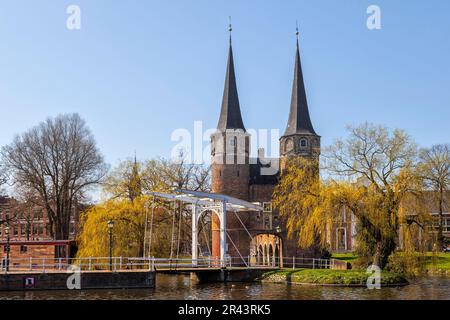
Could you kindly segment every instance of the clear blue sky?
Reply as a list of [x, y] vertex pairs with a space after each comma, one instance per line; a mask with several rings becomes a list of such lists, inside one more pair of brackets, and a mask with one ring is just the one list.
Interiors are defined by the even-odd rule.
[[[15, 134], [23, 132], [47, 117], [68, 112], [78, 112], [87, 122], [108, 162], [113, 164], [132, 155], [136, 151], [140, 159], [162, 156], [167, 157], [175, 143], [170, 141], [170, 133], [177, 128], [193, 129], [194, 120], [202, 120], [205, 127], [214, 127], [217, 123], [223, 89], [228, 39], [227, 27], [229, 14], [234, 22], [233, 42], [238, 86], [244, 122], [247, 128], [285, 128], [289, 106], [295, 49], [295, 21], [299, 20], [303, 68], [312, 120], [324, 146], [345, 134], [345, 124], [356, 124], [367, 121], [405, 129], [423, 146], [450, 141], [450, 0], [414, 1], [349, 0], [345, 1], [267, 1], [237, 0], [219, 1], [69, 0], [0, 0], [0, 146], [9, 143]], [[78, 31], [66, 30], [66, 7], [71, 4], [80, 5], [82, 12], [82, 28]], [[382, 30], [370, 31], [366, 28], [366, 8], [371, 4], [380, 5], [382, 12]]]

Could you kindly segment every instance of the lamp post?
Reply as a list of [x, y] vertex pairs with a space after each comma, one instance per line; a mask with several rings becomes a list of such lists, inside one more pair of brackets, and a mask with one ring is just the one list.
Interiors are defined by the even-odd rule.
[[5, 226], [6, 242], [6, 270], [8, 273], [9, 269], [9, 265], [10, 247], [10, 228], [8, 224]]
[[109, 259], [110, 271], [112, 271], [112, 259], [113, 241], [113, 232], [114, 222], [113, 220], [109, 220], [107, 224], [108, 225], [109, 243]]

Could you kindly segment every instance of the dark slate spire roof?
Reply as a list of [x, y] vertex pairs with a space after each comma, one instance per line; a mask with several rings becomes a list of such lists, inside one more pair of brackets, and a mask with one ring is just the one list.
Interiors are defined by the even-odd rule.
[[312, 134], [316, 135], [311, 122], [308, 107], [304, 83], [301, 64], [300, 58], [298, 38], [297, 43], [295, 62], [294, 80], [293, 83], [291, 101], [289, 117], [287, 126], [285, 131], [284, 136], [295, 134]]
[[227, 129], [241, 129], [245, 131], [245, 128], [242, 120], [236, 82], [234, 67], [233, 55], [231, 41], [231, 36], [230, 41], [228, 59], [226, 75], [225, 84], [222, 103], [220, 116], [218, 124], [217, 129], [221, 131], [225, 131]]

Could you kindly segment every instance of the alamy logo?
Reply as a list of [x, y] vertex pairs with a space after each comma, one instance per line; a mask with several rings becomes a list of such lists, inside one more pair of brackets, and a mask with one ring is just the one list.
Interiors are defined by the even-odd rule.
[[81, 10], [79, 6], [77, 5], [69, 5], [66, 10], [66, 13], [70, 15], [69, 16], [66, 21], [66, 26], [68, 30], [80, 30], [81, 28]]
[[381, 289], [381, 268], [375, 265], [372, 265], [367, 268], [366, 273], [370, 274], [369, 275], [369, 276], [366, 283], [368, 289], [372, 290], [373, 289]]
[[370, 5], [367, 9], [367, 14], [371, 15], [367, 18], [366, 26], [367, 25], [368, 30], [380, 30], [381, 28], [381, 10], [379, 6], [375, 5]]
[[73, 289], [80, 290], [81, 288], [81, 270], [79, 266], [75, 265], [69, 265], [66, 272], [70, 275], [67, 280], [66, 284], [68, 289], [71, 290], [75, 290]]

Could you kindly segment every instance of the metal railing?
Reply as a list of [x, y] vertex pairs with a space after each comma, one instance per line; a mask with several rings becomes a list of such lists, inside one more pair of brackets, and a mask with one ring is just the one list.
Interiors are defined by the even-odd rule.
[[288, 257], [283, 257], [282, 259], [275, 257], [276, 258], [270, 257], [271, 258], [265, 257], [256, 257], [256, 261], [253, 262], [252, 266], [256, 267], [259, 266], [277, 267], [297, 269], [301, 268], [308, 269], [332, 269], [337, 263], [335, 259], [306, 258]]
[[197, 268], [241, 268], [245, 267], [252, 268], [289, 268], [296, 269], [300, 268], [315, 269], [332, 269], [336, 263], [335, 259], [298, 258], [294, 257], [285, 257], [281, 259], [273, 257], [261, 257], [250, 256], [246, 257], [228, 257], [223, 261], [217, 258], [211, 257], [203, 257], [194, 260], [190, 258], [159, 258], [151, 257], [147, 258], [139, 257], [94, 257], [72, 258], [9, 258], [9, 272], [6, 267], [7, 262], [5, 258], [1, 261], [0, 270], [5, 273], [32, 272], [39, 272], [43, 273], [52, 272], [64, 272], [69, 270], [92, 271], [110, 271], [147, 270], [179, 270]]

